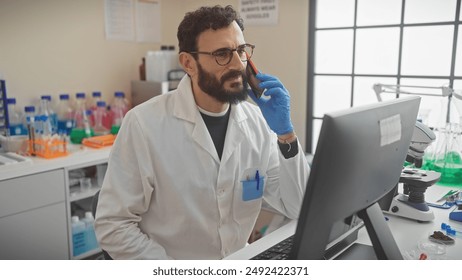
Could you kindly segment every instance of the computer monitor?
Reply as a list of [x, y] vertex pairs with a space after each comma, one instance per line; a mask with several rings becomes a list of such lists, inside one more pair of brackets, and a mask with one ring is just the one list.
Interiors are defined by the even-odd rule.
[[363, 220], [374, 248], [377, 259], [403, 259], [390, 231], [377, 201], [394, 188], [398, 183], [414, 129], [421, 97], [415, 96], [409, 98], [401, 98], [353, 108], [324, 115], [323, 121], [309, 179], [307, 185], [290, 256], [291, 259], [323, 259], [333, 225], [346, 218], [357, 215]]

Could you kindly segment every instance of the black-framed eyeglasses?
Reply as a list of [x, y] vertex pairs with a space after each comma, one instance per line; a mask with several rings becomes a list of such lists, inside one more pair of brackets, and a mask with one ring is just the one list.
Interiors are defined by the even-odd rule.
[[234, 49], [228, 48], [221, 48], [212, 52], [192, 51], [187, 53], [194, 54], [204, 54], [214, 56], [215, 59], [217, 64], [221, 66], [224, 66], [230, 63], [232, 59], [234, 51], [235, 53], [236, 51], [241, 61], [244, 62], [251, 58], [255, 45], [249, 44], [243, 44]]

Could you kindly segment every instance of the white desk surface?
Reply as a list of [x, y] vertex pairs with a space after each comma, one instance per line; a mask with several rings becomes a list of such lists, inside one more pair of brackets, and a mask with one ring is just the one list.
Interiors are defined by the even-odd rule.
[[[440, 230], [441, 223], [446, 223], [457, 229], [462, 229], [462, 222], [449, 220], [449, 213], [453, 210], [455, 206], [449, 209], [442, 209], [430, 207], [436, 217], [432, 222], [420, 223], [416, 221], [396, 216], [385, 214], [388, 219], [388, 224], [390, 229], [401, 252], [418, 252], [417, 243], [422, 240], [428, 240], [429, 235], [436, 230]], [[250, 259], [252, 257], [290, 236], [294, 234], [296, 229], [297, 221], [292, 221], [287, 224], [244, 248], [226, 257], [225, 259], [234, 260]], [[454, 244], [446, 246], [446, 254], [445, 259], [451, 259], [462, 260], [462, 237], [457, 237]], [[425, 194], [427, 200], [441, 197], [442, 193], [446, 193], [450, 190], [455, 188], [439, 186], [433, 186], [428, 188]], [[356, 242], [369, 245], [371, 244], [366, 228], [364, 226], [359, 232], [357, 241]]]

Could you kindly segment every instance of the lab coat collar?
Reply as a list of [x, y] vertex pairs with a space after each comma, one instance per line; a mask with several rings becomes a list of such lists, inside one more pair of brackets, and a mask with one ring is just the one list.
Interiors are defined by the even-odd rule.
[[[194, 95], [192, 91], [191, 81], [189, 76], [185, 75], [180, 82], [177, 89], [179, 95], [176, 95], [173, 115], [178, 118], [183, 119], [190, 122], [195, 123], [198, 115], [200, 116], [199, 111], [195, 102]], [[245, 120], [247, 117], [242, 108], [240, 104], [233, 104], [231, 109], [231, 113], [230, 118], [232, 118], [239, 123]]]
[[[194, 129], [192, 135], [193, 139], [208, 152], [215, 160], [218, 164], [220, 161], [212, 140], [203, 120], [197, 107], [192, 90], [190, 78], [186, 75], [182, 78], [179, 84], [174, 98], [173, 115], [178, 118], [185, 120], [194, 124]], [[242, 104], [232, 104], [230, 116], [222, 158], [222, 162], [226, 161], [231, 155], [234, 150], [245, 137], [244, 131], [241, 124], [247, 119], [247, 116], [242, 108]]]
[[197, 107], [192, 90], [191, 81], [189, 76], [185, 75], [181, 80], [178, 86], [177, 91], [174, 95], [174, 100], [173, 114], [174, 116], [189, 122], [195, 123], [198, 111]]

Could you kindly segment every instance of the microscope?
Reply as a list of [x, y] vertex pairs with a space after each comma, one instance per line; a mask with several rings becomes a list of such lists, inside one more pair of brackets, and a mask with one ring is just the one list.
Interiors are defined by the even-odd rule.
[[434, 171], [416, 169], [422, 166], [424, 151], [436, 138], [434, 132], [422, 123], [417, 120], [414, 130], [409, 149], [406, 157], [406, 161], [411, 164], [411, 167], [405, 167], [402, 172], [398, 183], [403, 183], [403, 193], [398, 193], [398, 185], [379, 203], [386, 214], [399, 216], [423, 222], [433, 221], [434, 214], [426, 203], [424, 194], [427, 188], [439, 181], [441, 174]]

